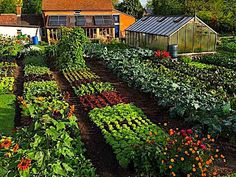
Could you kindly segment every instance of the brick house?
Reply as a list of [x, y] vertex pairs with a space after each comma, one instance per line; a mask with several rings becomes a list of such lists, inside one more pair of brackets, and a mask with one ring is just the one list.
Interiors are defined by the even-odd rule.
[[0, 14], [0, 34], [2, 35], [13, 36], [11, 37], [17, 36], [22, 34], [25, 35], [32, 37], [34, 36], [38, 36], [39, 41], [41, 41], [42, 31], [42, 16], [38, 15], [31, 15], [21, 14], [21, 6], [17, 6], [16, 9], [17, 14]]
[[59, 36], [58, 28], [61, 26], [75, 27], [78, 26], [82, 27], [85, 31], [87, 36], [92, 40], [102, 38], [125, 38], [125, 29], [127, 28], [135, 22], [135, 18], [132, 16], [126, 14], [114, 9], [112, 2], [112, 0], [75, 0], [71, 1], [65, 0], [42, 0], [42, 10], [44, 25], [49, 43], [52, 39], [56, 40]]

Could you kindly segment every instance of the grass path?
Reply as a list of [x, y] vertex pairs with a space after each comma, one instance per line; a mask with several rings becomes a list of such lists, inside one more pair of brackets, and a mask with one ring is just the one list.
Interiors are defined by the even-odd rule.
[[15, 95], [11, 94], [2, 94], [4, 95], [0, 95], [0, 132], [4, 133], [11, 133], [11, 131], [14, 127], [15, 111], [15, 102], [16, 98]]

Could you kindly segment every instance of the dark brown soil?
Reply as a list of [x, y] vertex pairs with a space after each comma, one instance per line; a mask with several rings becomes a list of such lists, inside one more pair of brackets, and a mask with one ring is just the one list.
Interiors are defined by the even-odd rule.
[[[18, 66], [15, 71], [15, 76], [14, 93], [16, 96], [16, 97], [24, 95], [23, 94], [23, 82], [24, 84], [23, 77], [23, 65], [22, 60], [18, 60], [17, 63]], [[17, 127], [21, 126], [21, 110], [20, 105], [17, 99], [16, 101], [16, 106], [15, 123], [15, 127]]]
[[71, 96], [69, 100], [70, 105], [75, 105], [75, 111], [76, 115], [78, 118], [79, 126], [81, 134], [82, 141], [85, 145], [85, 147], [87, 151], [86, 156], [90, 159], [97, 170], [97, 174], [101, 176], [102, 177], [134, 177], [136, 176], [134, 171], [129, 169], [125, 169], [121, 168], [117, 161], [112, 149], [108, 144], [106, 144], [105, 140], [102, 135], [100, 130], [90, 121], [86, 112], [82, 111], [83, 110], [80, 106], [78, 99], [78, 98], [74, 93], [70, 85], [61, 73], [57, 72], [54, 72], [54, 76], [58, 84], [62, 91], [63, 92], [67, 93], [68, 91]]

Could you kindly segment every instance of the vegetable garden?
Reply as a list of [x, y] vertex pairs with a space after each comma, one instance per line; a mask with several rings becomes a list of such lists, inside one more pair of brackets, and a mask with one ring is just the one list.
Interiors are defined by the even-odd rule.
[[[231, 144], [234, 148], [236, 135], [235, 79], [236, 73], [232, 64], [224, 65], [200, 61], [196, 62], [185, 59], [173, 62], [165, 52], [165, 57], [150, 50], [131, 48], [121, 45], [88, 44], [83, 31], [79, 28], [72, 29], [62, 29], [62, 38], [57, 45], [48, 47], [41, 51], [27, 51], [24, 55], [23, 62], [0, 62], [0, 176], [18, 176], [22, 177], [35, 176], [89, 176], [180, 176], [214, 176], [232, 174], [235, 170], [234, 161], [227, 162], [221, 142]], [[168, 121], [179, 121], [177, 125], [160, 124], [157, 116], [155, 121], [147, 115], [142, 106], [138, 107], [135, 101], [132, 102], [120, 92], [116, 85], [96, 73], [96, 69], [87, 67], [86, 60], [102, 63], [120, 79], [120, 84], [126, 84], [133, 89], [147, 94], [149, 101], [158, 103], [160, 111], [164, 108], [169, 112]], [[18, 86], [16, 77], [21, 77], [23, 88], [20, 94], [15, 94]], [[236, 154], [232, 150], [232, 158]], [[16, 104], [20, 104], [20, 109], [17, 108]], [[17, 119], [20, 123], [16, 127]], [[84, 61], [83, 52], [86, 56]], [[22, 71], [22, 76], [18, 73]]]

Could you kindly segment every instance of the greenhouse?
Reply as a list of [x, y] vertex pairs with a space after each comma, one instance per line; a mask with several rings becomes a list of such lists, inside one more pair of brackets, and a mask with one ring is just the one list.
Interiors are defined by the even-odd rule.
[[181, 53], [211, 52], [216, 51], [217, 34], [214, 30], [207, 25], [197, 17], [175, 16], [148, 16], [144, 17], [126, 29], [126, 43], [131, 46], [138, 47], [142, 47], [154, 49], [167, 50], [169, 45], [178, 44], [178, 51]]

